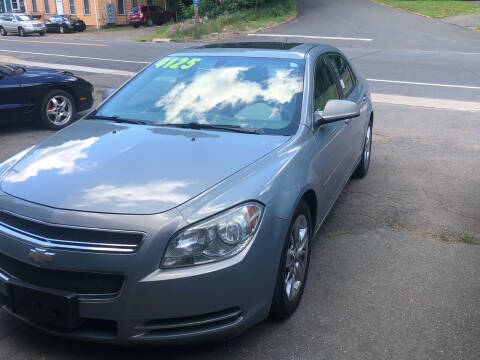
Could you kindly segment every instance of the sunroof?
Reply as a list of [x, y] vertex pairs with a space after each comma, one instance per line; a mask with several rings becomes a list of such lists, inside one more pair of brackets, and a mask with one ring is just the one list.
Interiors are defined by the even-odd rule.
[[204, 45], [197, 48], [197, 49], [208, 48], [238, 48], [259, 49], [282, 50], [288, 50], [303, 44], [301, 43], [274, 42], [238, 42], [236, 43], [216, 43]]

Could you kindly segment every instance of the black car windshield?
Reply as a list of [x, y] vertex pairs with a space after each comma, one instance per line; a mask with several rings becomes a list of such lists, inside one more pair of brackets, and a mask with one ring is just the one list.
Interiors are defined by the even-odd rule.
[[30, 16], [26, 15], [17, 15], [17, 18], [21, 21], [30, 21], [33, 19]]
[[304, 61], [287, 59], [207, 56], [203, 57], [188, 56], [164, 57], [150, 66], [133, 79], [98, 109], [95, 115], [99, 117], [113, 117], [141, 121], [147, 124], [170, 125], [197, 124], [234, 126], [249, 129], [258, 129], [265, 134], [290, 135], [296, 133], [299, 123], [303, 90]]

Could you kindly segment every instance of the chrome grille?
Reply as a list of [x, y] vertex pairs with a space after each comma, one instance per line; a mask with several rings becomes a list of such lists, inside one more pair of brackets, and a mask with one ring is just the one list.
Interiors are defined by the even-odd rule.
[[0, 209], [0, 233], [30, 243], [43, 247], [58, 249], [112, 253], [133, 253], [138, 250], [143, 238], [143, 233], [125, 231], [98, 229], [74, 227], [70, 226], [49, 223], [17, 215]]

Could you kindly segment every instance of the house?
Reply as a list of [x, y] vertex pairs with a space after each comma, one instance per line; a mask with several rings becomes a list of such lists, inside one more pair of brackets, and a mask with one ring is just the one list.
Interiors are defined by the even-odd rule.
[[168, 0], [0, 0], [0, 12], [10, 12], [14, 11], [23, 12], [33, 15], [39, 15], [43, 21], [56, 13], [60, 15], [67, 14], [75, 15], [86, 23], [87, 27], [94, 28], [99, 28], [111, 24], [128, 24], [128, 12], [131, 7], [139, 5], [154, 5], [166, 8]]

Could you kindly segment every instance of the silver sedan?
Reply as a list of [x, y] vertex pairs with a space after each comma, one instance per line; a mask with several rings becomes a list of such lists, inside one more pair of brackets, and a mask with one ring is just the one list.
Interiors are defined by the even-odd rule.
[[305, 288], [310, 258], [311, 242], [349, 178], [366, 176], [371, 158], [373, 112], [368, 85], [338, 49], [318, 44], [254, 43], [199, 45], [159, 59], [114, 92], [92, 113], [37, 145], [0, 164], [0, 301], [11, 314], [54, 334], [96, 341], [126, 344], [147, 342], [172, 343], [234, 335], [270, 316], [286, 318], [296, 310]]

